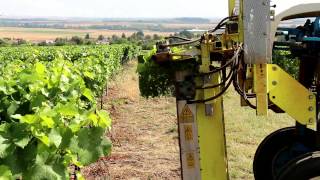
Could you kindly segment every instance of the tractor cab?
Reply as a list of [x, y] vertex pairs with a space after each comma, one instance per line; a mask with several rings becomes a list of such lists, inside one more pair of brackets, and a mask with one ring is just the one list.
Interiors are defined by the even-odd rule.
[[303, 42], [320, 42], [320, 17], [317, 17], [315, 20], [315, 21], [310, 24], [306, 24], [305, 26], [306, 28], [305, 35], [302, 39]]
[[[310, 72], [315, 66], [315, 64], [319, 58], [320, 40], [320, 3], [312, 3], [310, 4], [303, 4], [295, 6], [284, 11], [277, 15], [272, 23], [271, 34], [271, 40], [273, 43], [273, 50], [283, 50], [290, 51], [293, 58], [298, 58], [300, 61], [300, 66], [306, 63], [315, 62], [307, 66]], [[280, 23], [287, 20], [291, 20], [291, 25], [285, 27], [281, 27]], [[302, 22], [297, 19], [305, 19]]]
[[285, 27], [281, 27], [277, 28], [276, 36], [277, 38], [276, 44], [288, 42], [319, 42], [320, 40], [320, 17], [316, 17], [314, 21], [312, 21], [309, 19], [307, 19], [304, 25], [291, 28]]

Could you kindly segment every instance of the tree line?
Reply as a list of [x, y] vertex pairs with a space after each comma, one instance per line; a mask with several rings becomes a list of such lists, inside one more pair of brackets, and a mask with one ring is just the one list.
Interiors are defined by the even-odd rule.
[[[66, 38], [58, 37], [54, 40], [47, 40], [39, 42], [32, 42], [22, 39], [18, 39], [4, 38], [0, 39], [0, 47], [13, 46], [29, 45], [46, 46], [53, 46], [76, 45], [85, 45], [108, 44], [125, 44], [127, 43], [134, 44], [141, 47], [144, 50], [152, 50], [157, 41], [164, 39], [163, 35], [155, 34], [151, 35], [147, 34], [140, 30], [130, 35], [127, 35], [123, 32], [121, 36], [114, 35], [107, 37], [101, 34], [97, 37], [94, 37], [88, 33], [84, 36], [73, 36], [70, 38]], [[191, 39], [198, 36], [198, 35], [186, 30], [176, 33], [169, 35], [171, 36], [179, 36]]]

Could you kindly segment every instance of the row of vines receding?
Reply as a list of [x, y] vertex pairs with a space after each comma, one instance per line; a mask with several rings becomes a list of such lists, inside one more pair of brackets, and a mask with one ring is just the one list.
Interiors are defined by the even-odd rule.
[[0, 169], [0, 179], [69, 179], [68, 166], [73, 165], [81, 167], [97, 161], [99, 157], [109, 155], [112, 144], [104, 136], [106, 129], [110, 128], [112, 122], [107, 111], [97, 109], [97, 97], [101, 95], [108, 81], [112, 75], [121, 69], [122, 64], [133, 58], [140, 51], [137, 47], [129, 45], [115, 45], [111, 46], [76, 46], [54, 47], [32, 47], [0, 48]]

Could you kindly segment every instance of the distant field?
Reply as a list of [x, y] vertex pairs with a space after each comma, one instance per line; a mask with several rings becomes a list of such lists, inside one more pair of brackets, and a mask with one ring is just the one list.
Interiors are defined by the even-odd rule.
[[[128, 36], [132, 34], [137, 31], [119, 30], [91, 30], [69, 29], [61, 29], [39, 28], [30, 28], [10, 27], [0, 27], [0, 38], [20, 38], [32, 41], [53, 40], [58, 37], [66, 38], [65, 37], [69, 38], [73, 36], [84, 36], [88, 33], [89, 33], [91, 37], [97, 37], [100, 35], [104, 35], [105, 37], [109, 37], [113, 35], [121, 36], [123, 32], [124, 33]], [[157, 34], [166, 36], [175, 33], [173, 32], [162, 32], [148, 31], [144, 31], [145, 35], [150, 35]]]
[[186, 30], [191, 30], [195, 29], [202, 30], [207, 30], [213, 28], [219, 20], [217, 19], [191, 18], [178, 18], [150, 19], [146, 18], [138, 19], [118, 19], [96, 18], [56, 18], [58, 19], [50, 18], [20, 18], [0, 17], [0, 38], [14, 38], [16, 39], [20, 38], [32, 41], [53, 40], [58, 37], [67, 38], [74, 36], [80, 36], [84, 37], [88, 32], [93, 37], [97, 37], [101, 35], [108, 37], [115, 35], [121, 36], [124, 32], [128, 36], [141, 29], [146, 35], [151, 35], [156, 34], [165, 36]]

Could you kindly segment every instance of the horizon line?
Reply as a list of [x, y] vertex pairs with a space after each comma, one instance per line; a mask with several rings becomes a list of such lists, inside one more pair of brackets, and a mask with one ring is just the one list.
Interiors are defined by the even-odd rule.
[[23, 19], [121, 19], [131, 19], [135, 20], [144, 19], [168, 19], [187, 18], [193, 18], [212, 19], [216, 19], [223, 18], [223, 16], [208, 17], [196, 16], [180, 16], [164, 17], [166, 16], [160, 17], [162, 16], [156, 17], [157, 16], [151, 17], [98, 17], [72, 16], [34, 16], [14, 15], [10, 15], [0, 14], [0, 18], [4, 18]]

